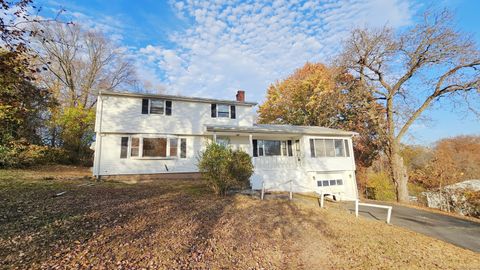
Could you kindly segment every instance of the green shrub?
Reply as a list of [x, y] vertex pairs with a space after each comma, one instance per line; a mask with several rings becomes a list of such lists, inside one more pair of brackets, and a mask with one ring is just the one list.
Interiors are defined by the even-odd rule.
[[253, 165], [250, 156], [243, 151], [230, 149], [222, 145], [213, 143], [208, 145], [205, 151], [200, 154], [198, 168], [201, 173], [203, 178], [207, 181], [208, 185], [216, 195], [225, 195], [229, 189], [236, 188], [236, 187], [243, 188], [249, 186], [249, 179], [253, 172]]
[[40, 165], [57, 163], [61, 163], [66, 160], [67, 156], [66, 152], [62, 149], [58, 148], [53, 148], [45, 146], [30, 144], [23, 140], [19, 140], [11, 142], [8, 146], [0, 146], [0, 168], [22, 168]]
[[254, 168], [252, 162], [251, 157], [246, 152], [238, 150], [234, 150], [236, 151], [232, 151], [232, 161], [230, 164], [230, 169], [231, 175], [235, 178], [235, 182], [237, 183], [239, 188], [250, 188], [250, 178], [253, 173]]
[[368, 173], [367, 178], [367, 188], [373, 191], [373, 198], [377, 200], [388, 201], [392, 201], [396, 199], [395, 188], [393, 184], [388, 175], [384, 172], [380, 172], [376, 173]]

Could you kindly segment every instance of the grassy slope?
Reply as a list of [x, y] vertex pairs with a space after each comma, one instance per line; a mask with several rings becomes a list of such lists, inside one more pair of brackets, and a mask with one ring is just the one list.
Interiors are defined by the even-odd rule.
[[[371, 269], [375, 268], [472, 269], [480, 265], [478, 254], [404, 229], [365, 219], [356, 219], [351, 215], [335, 208], [323, 209], [299, 202], [280, 200], [263, 201], [240, 195], [223, 198], [213, 197], [201, 182], [164, 180], [151, 183], [131, 185], [116, 183], [97, 183], [93, 186], [78, 186], [86, 180], [43, 180], [54, 174], [58, 178], [79, 177], [89, 172], [60, 168], [38, 172], [0, 171], [0, 259], [0, 268], [38, 268], [57, 265], [67, 268], [93, 266], [97, 269], [150, 267], [154, 269], [161, 268], [226, 268], [249, 269], [255, 268], [276, 269]], [[63, 196], [53, 197], [57, 192], [68, 191]]]

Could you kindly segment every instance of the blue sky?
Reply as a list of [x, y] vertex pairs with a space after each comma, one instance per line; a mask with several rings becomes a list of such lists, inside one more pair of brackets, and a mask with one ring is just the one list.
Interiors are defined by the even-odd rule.
[[[66, 1], [42, 0], [37, 2], [43, 9], [42, 16], [53, 16], [61, 7], [66, 9], [65, 15], [88, 28], [103, 31], [128, 51], [131, 58], [135, 60], [139, 77], [150, 92], [188, 95], [232, 99], [237, 89], [246, 90], [248, 100], [263, 102], [268, 84], [283, 78], [308, 61], [328, 62], [340, 49], [341, 43], [352, 27], [365, 25], [377, 27], [387, 24], [396, 28], [408, 27], [414, 23], [416, 14], [434, 2], [374, 0], [341, 0], [315, 1], [239, 1], [235, 0], [195, 1], [114, 0], [110, 1], [90, 0]], [[464, 114], [465, 109], [446, 104], [430, 109], [427, 113], [428, 121], [416, 122], [406, 140], [412, 143], [430, 143], [440, 138], [464, 134], [480, 134], [480, 121], [472, 114]], [[452, 0], [435, 2], [437, 7], [447, 7], [456, 12], [458, 25], [464, 31], [472, 34], [475, 40], [480, 44], [480, 1]]]

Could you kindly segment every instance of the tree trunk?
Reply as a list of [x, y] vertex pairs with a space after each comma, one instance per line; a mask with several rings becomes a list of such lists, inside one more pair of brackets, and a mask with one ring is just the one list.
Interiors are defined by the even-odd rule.
[[56, 134], [57, 136], [56, 128], [55, 124], [51, 129], [51, 140], [50, 145], [51, 143], [51, 147], [56, 147], [56, 138], [57, 138]]
[[395, 185], [396, 190], [397, 202], [409, 202], [409, 196], [407, 184], [408, 182], [408, 176], [406, 168], [403, 159], [398, 152], [398, 147], [394, 146], [391, 150], [389, 162], [390, 162], [391, 174], [393, 180]]

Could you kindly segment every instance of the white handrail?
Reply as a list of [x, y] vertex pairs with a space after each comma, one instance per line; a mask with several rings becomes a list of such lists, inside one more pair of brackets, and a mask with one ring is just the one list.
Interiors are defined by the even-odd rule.
[[[293, 180], [290, 180], [282, 183], [278, 183], [276, 186], [289, 183], [289, 199], [292, 200], [293, 198], [293, 184], [292, 186]], [[266, 181], [262, 181], [261, 199], [262, 201], [264, 198], [265, 193], [266, 187], [265, 189], [266, 183], [265, 183]]]
[[292, 200], [293, 198], [292, 188], [292, 184], [293, 180], [290, 181], [290, 186], [289, 199]]
[[360, 203], [359, 200], [356, 200], [355, 210], [355, 214], [357, 218], [359, 216], [358, 211], [359, 213], [359, 207], [360, 205], [363, 206], [373, 207], [387, 209], [387, 221], [386, 219], [387, 224], [390, 224], [392, 210], [392, 206], [388, 206], [376, 204], [364, 203]]
[[262, 181], [262, 185], [261, 196], [261, 200], [265, 199], [264, 198], [265, 188], [265, 183], [266, 182]]
[[[387, 224], [390, 224], [391, 219], [391, 215], [393, 207], [392, 206], [388, 206], [376, 204], [366, 203], [361, 203], [359, 199], [346, 198], [355, 201], [355, 215], [358, 219], [359, 213], [359, 206], [364, 206], [380, 208], [387, 209], [387, 221], [386, 219]], [[324, 208], [324, 198], [325, 194], [322, 189], [320, 196], [320, 204], [321, 208]]]
[[[391, 220], [392, 206], [388, 206], [376, 204], [366, 203], [361, 203], [359, 199], [355, 198], [356, 199], [345, 197], [341, 198], [343, 199], [344, 198], [350, 200], [355, 201], [355, 215], [358, 219], [359, 213], [359, 205], [364, 206], [380, 208], [387, 209], [387, 219], [386, 221], [389, 225]], [[290, 189], [289, 194], [289, 199], [292, 200], [293, 198], [293, 180], [290, 180], [283, 183], [279, 183], [278, 185], [290, 183], [289, 188]], [[321, 190], [320, 195], [320, 207], [324, 209], [324, 199], [326, 192], [325, 194], [323, 190]], [[261, 200], [263, 200], [265, 195], [266, 185], [265, 181], [262, 181]], [[331, 194], [335, 195], [335, 194], [331, 192], [327, 194]], [[296, 185], [302, 187], [304, 187], [301, 185]]]

